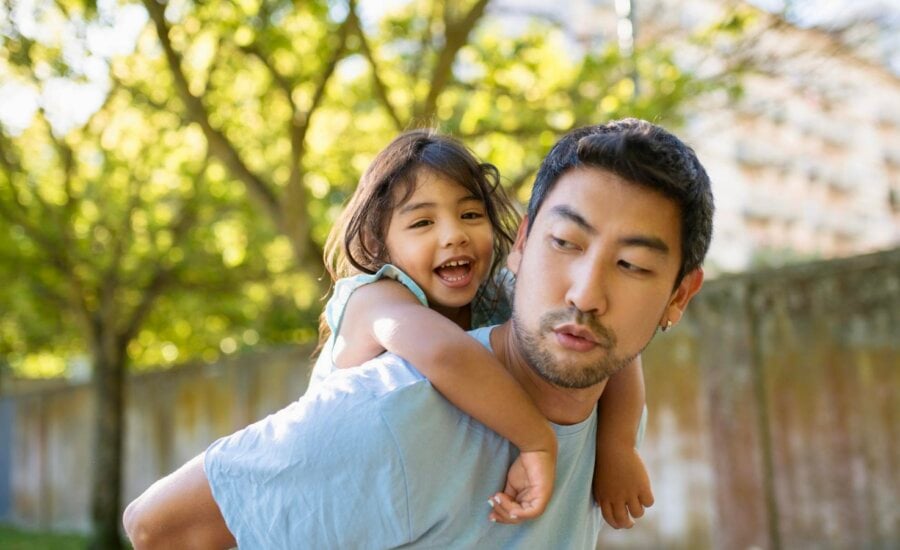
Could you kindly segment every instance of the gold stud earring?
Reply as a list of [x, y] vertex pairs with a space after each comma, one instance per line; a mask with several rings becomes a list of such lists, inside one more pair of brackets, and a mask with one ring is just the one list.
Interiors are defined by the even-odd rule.
[[673, 324], [671, 320], [667, 320], [665, 326], [661, 327], [662, 332], [666, 332], [668, 331], [672, 328]]

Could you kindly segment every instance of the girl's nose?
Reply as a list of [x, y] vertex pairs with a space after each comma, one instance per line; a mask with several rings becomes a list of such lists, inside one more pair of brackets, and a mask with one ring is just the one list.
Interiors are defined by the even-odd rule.
[[452, 223], [447, 223], [443, 230], [442, 237], [442, 246], [459, 246], [468, 243], [469, 239], [468, 234], [460, 223], [450, 222]]

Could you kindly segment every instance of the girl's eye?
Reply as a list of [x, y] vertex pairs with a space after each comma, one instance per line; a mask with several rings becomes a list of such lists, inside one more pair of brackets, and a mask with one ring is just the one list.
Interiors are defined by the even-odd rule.
[[409, 228], [417, 228], [424, 227], [431, 224], [431, 220], [423, 219], [424, 220], [419, 220], [410, 225]]
[[651, 272], [646, 269], [631, 263], [624, 260], [619, 260], [618, 264], [625, 270], [632, 273], [639, 274], [646, 274]]
[[470, 211], [462, 214], [462, 219], [479, 219], [484, 217], [484, 213], [477, 211]]

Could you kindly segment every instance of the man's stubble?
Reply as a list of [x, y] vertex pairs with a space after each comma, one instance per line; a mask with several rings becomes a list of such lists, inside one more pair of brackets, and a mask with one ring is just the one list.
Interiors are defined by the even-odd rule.
[[[624, 357], [617, 355], [617, 339], [615, 333], [600, 322], [594, 314], [583, 312], [573, 307], [562, 310], [557, 310], [546, 313], [541, 316], [537, 333], [526, 330], [514, 307], [512, 318], [512, 328], [520, 349], [530, 368], [545, 380], [559, 387], [570, 389], [585, 389], [600, 383], [631, 363], [642, 350], [632, 355]], [[587, 327], [597, 338], [597, 345], [606, 351], [605, 356], [597, 361], [583, 366], [572, 365], [554, 358], [544, 342], [553, 337], [553, 327], [566, 323], [574, 323]]]

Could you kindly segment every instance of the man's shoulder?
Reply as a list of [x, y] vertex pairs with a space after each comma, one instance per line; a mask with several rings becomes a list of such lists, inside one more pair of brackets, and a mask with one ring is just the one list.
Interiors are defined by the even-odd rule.
[[358, 366], [335, 370], [314, 387], [310, 389], [304, 397], [314, 399], [337, 395], [342, 395], [344, 399], [349, 398], [363, 401], [370, 400], [379, 400], [410, 386], [427, 384], [427, 380], [416, 368], [403, 358], [387, 352]]
[[[398, 392], [407, 392], [412, 388], [424, 392], [436, 392], [425, 376], [410, 362], [390, 352], [386, 352], [358, 366], [344, 369], [336, 369], [307, 391], [306, 397], [314, 398], [317, 393], [328, 397], [337, 394], [352, 395], [355, 400], [384, 399]], [[470, 335], [491, 351], [490, 334], [494, 327], [483, 327], [467, 331]]]

